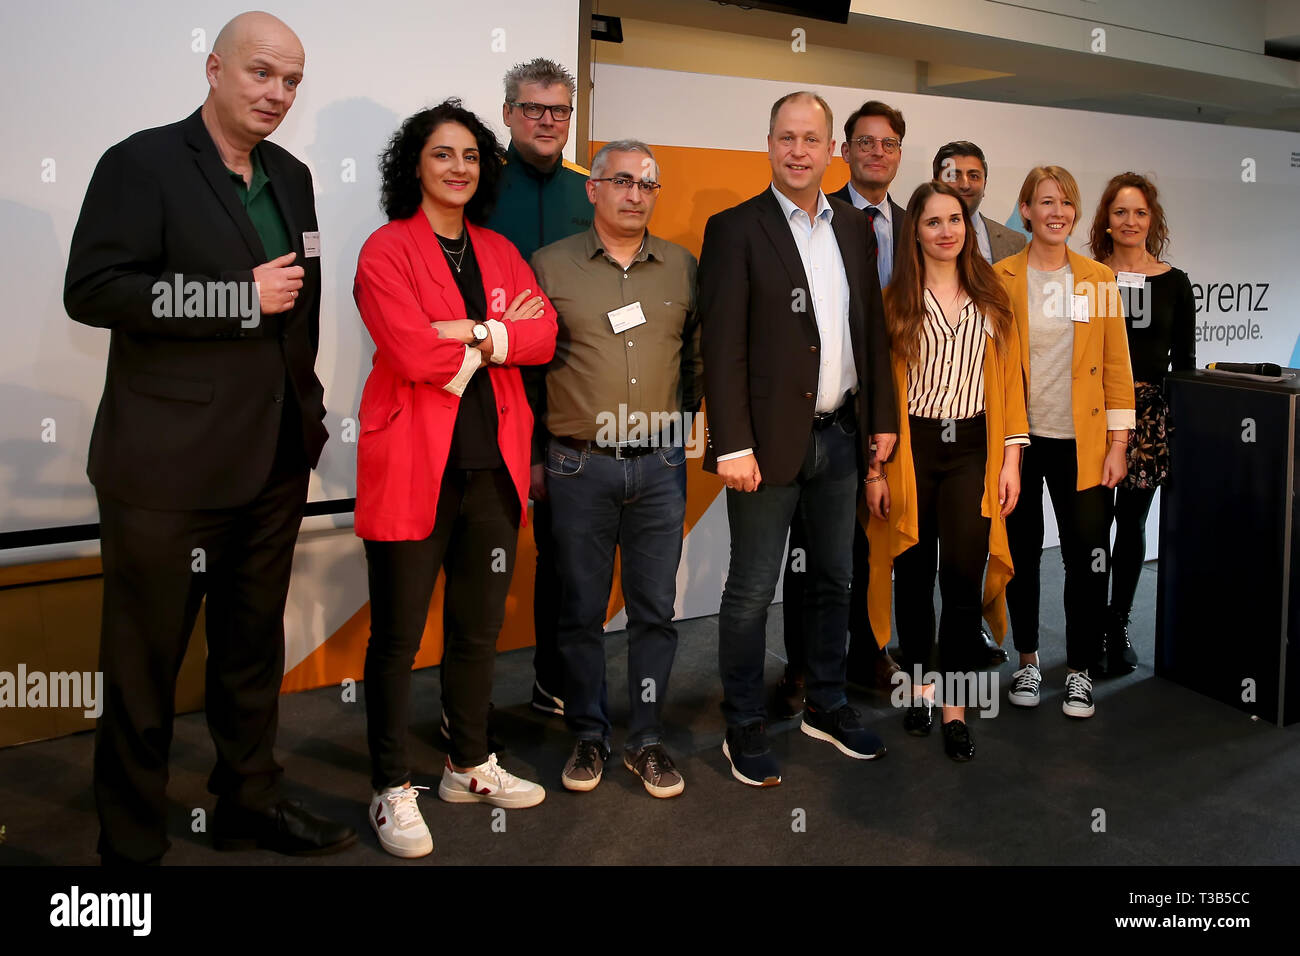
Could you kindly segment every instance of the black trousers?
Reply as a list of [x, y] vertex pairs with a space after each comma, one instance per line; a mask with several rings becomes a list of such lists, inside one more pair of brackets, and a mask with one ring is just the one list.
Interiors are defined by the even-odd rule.
[[536, 682], [548, 693], [556, 696], [563, 694], [564, 670], [558, 640], [561, 593], [557, 565], [551, 503], [547, 500], [533, 501], [531, 521], [537, 552], [533, 602], [533, 615], [535, 639], [534, 668]]
[[933, 601], [937, 554], [942, 610], [938, 628], [939, 668], [945, 673], [977, 670], [983, 646], [980, 627], [984, 569], [987, 558], [990, 520], [981, 514], [987, 456], [986, 422], [983, 414], [973, 418], [948, 421], [909, 416], [909, 422], [917, 492], [918, 542], [894, 559], [895, 612], [904, 669], [911, 670], [916, 664], [927, 670], [935, 640], [935, 617]]
[[173, 729], [176, 678], [202, 601], [206, 595], [206, 717], [218, 757], [207, 786], [219, 799], [254, 808], [278, 801], [281, 770], [272, 755], [284, 667], [284, 613], [294, 550], [307, 493], [308, 469], [300, 451], [282, 451], [263, 489], [253, 501], [238, 508], [196, 511], [162, 511], [140, 508], [99, 493], [104, 592], [100, 663], [105, 682], [104, 708], [95, 732], [94, 788], [100, 824], [99, 854], [141, 863], [158, 861], [170, 846], [165, 831], [168, 755]]
[[[801, 678], [805, 675], [804, 608], [807, 573], [806, 533], [797, 518], [792, 524], [782, 587], [784, 638], [790, 677]], [[857, 677], [873, 666], [880, 652], [870, 625], [867, 604], [867, 591], [869, 568], [869, 547], [865, 532], [855, 516], [853, 543], [853, 575], [850, 594], [846, 672]]]
[[1111, 566], [1111, 590], [1110, 607], [1113, 612], [1126, 619], [1130, 614], [1146, 553], [1146, 522], [1157, 488], [1139, 489], [1120, 487], [1115, 490], [1114, 518], [1115, 524], [1115, 536]]
[[375, 790], [401, 785], [412, 777], [406, 751], [412, 668], [425, 627], [434, 586], [440, 569], [446, 571], [441, 674], [443, 709], [450, 725], [452, 762], [460, 766], [476, 766], [488, 760], [487, 722], [497, 642], [514, 567], [519, 518], [518, 497], [505, 467], [487, 470], [448, 469], [441, 484], [434, 530], [420, 541], [365, 541], [371, 610], [371, 629], [364, 669], [367, 738], [372, 764], [372, 784]]
[[1008, 540], [1015, 573], [1007, 588], [1007, 602], [1015, 648], [1024, 654], [1039, 650], [1040, 568], [1044, 530], [1041, 502], [1042, 486], [1046, 483], [1059, 529], [1065, 574], [1064, 597], [1068, 667], [1081, 671], [1096, 665], [1101, 655], [1109, 576], [1109, 535], [1113, 493], [1102, 484], [1078, 492], [1076, 441], [1031, 436], [1031, 444], [1022, 451], [1020, 503], [1007, 519]]

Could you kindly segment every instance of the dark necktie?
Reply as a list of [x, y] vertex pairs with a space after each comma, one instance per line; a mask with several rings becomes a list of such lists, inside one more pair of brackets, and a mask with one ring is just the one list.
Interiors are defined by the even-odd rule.
[[869, 205], [863, 209], [868, 219], [869, 232], [872, 242], [874, 257], [878, 259], [879, 255], [879, 249], [874, 230], [874, 225], [876, 218], [881, 212], [877, 207]]

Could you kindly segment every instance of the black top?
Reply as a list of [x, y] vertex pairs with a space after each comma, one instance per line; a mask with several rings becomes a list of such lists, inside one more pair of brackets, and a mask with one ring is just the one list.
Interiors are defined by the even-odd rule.
[[1120, 287], [1126, 322], [1130, 355], [1134, 381], [1162, 385], [1167, 370], [1183, 371], [1195, 369], [1195, 300], [1187, 273], [1172, 267], [1167, 273], [1147, 277], [1142, 289]]
[[[498, 419], [495, 403], [495, 394], [486, 368], [481, 366], [470, 379], [461, 397], [454, 428], [447, 467], [463, 469], [485, 469], [502, 467], [504, 463], [498, 445]], [[481, 274], [472, 244], [465, 238], [454, 240], [437, 236], [465, 305], [466, 317], [477, 322], [485, 321], [487, 315], [486, 300]], [[454, 259], [446, 250], [459, 250], [463, 241], [465, 249], [463, 260], [458, 256]], [[457, 271], [455, 263], [458, 258], [461, 268]]]

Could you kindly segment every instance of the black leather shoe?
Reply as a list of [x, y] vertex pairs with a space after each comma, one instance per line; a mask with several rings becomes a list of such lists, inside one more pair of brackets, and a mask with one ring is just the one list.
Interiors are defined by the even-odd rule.
[[213, 838], [215, 848], [221, 852], [261, 848], [292, 856], [323, 856], [343, 850], [357, 841], [358, 835], [352, 827], [318, 817], [307, 810], [297, 800], [283, 800], [261, 811], [219, 801], [214, 817]]
[[975, 751], [975, 747], [968, 728], [964, 721], [954, 720], [942, 724], [945, 752], [952, 759], [959, 762], [966, 762], [973, 758]]
[[921, 705], [912, 705], [907, 707], [903, 723], [904, 729], [908, 734], [915, 736], [927, 736], [931, 733], [933, 722], [933, 704], [926, 703]]
[[774, 689], [768, 706], [774, 720], [790, 720], [798, 717], [803, 713], [805, 686], [803, 678], [793, 676], [787, 667], [786, 673]]
[[885, 649], [880, 649], [874, 654], [851, 653], [846, 663], [846, 683], [862, 690], [876, 690], [889, 694], [895, 689], [891, 677], [901, 669]]
[[982, 643], [986, 657], [984, 666], [990, 668], [999, 666], [1008, 660], [1007, 651], [997, 644], [985, 628], [981, 624], [980, 631]]

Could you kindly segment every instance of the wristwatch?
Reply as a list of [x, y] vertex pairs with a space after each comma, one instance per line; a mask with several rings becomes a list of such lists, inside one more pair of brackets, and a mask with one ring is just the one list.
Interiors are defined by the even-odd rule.
[[472, 331], [476, 343], [481, 343], [486, 341], [490, 337], [490, 332], [486, 324], [480, 322], [474, 324]]

